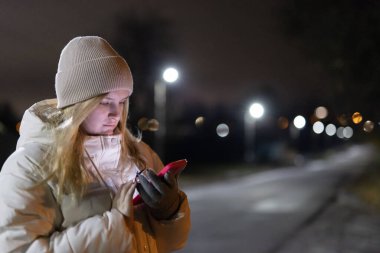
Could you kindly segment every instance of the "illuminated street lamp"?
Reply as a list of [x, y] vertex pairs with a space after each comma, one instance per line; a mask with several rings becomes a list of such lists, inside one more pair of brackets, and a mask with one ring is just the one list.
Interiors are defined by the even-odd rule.
[[155, 151], [160, 155], [163, 160], [164, 158], [164, 148], [166, 132], [166, 88], [167, 84], [173, 84], [178, 80], [179, 76], [178, 71], [174, 68], [171, 67], [164, 70], [161, 78], [155, 81], [154, 88], [154, 105], [155, 103], [154, 114], [155, 118], [159, 121], [159, 128], [155, 135]]
[[173, 83], [177, 81], [179, 76], [179, 74], [177, 70], [177, 69], [170, 67], [171, 68], [167, 68], [163, 73], [163, 76], [162, 76], [164, 80], [168, 83]]
[[245, 161], [250, 162], [254, 161], [255, 156], [254, 147], [255, 143], [256, 125], [257, 120], [263, 117], [265, 110], [262, 104], [255, 102], [250, 105], [244, 116], [245, 146]]
[[301, 115], [299, 115], [295, 117], [293, 121], [294, 126], [298, 129], [302, 129], [304, 128], [306, 124], [306, 119]]
[[253, 103], [249, 108], [249, 112], [252, 118], [258, 119], [262, 117], [264, 113], [264, 107], [259, 103]]
[[297, 115], [293, 120], [293, 123], [291, 128], [290, 129], [290, 134], [292, 138], [292, 139], [297, 140], [299, 138], [300, 132], [306, 125], [306, 121], [305, 117], [301, 115]]

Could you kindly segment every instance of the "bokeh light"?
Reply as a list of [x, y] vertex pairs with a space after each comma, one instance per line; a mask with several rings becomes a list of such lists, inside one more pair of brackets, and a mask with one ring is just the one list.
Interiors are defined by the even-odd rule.
[[145, 117], [143, 117], [139, 119], [137, 123], [138, 127], [141, 131], [144, 131], [148, 129], [148, 119]]
[[257, 119], [262, 117], [264, 113], [264, 106], [263, 108], [262, 104], [258, 103], [253, 103], [249, 108], [249, 112], [252, 117]]
[[306, 121], [304, 117], [300, 115], [299, 115], [295, 117], [293, 121], [294, 126], [299, 129], [303, 129], [301, 128], [305, 127], [306, 123]]
[[159, 127], [159, 122], [155, 119], [148, 119], [145, 117], [143, 117], [139, 119], [137, 125], [138, 123], [138, 128], [142, 131], [158, 131]]
[[196, 118], [195, 123], [196, 127], [200, 127], [203, 126], [203, 125], [205, 121], [205, 117], [201, 116], [200, 116]]
[[316, 108], [315, 111], [315, 116], [319, 119], [323, 119], [327, 117], [328, 116], [328, 112], [327, 108], [323, 106], [320, 106]]
[[352, 137], [353, 135], [353, 129], [350, 127], [348, 126], [344, 128], [343, 131], [343, 136], [348, 139]]
[[368, 133], [373, 131], [374, 127], [374, 122], [373, 122], [369, 120], [367, 120], [363, 125], [363, 129], [365, 132], [369, 132]]
[[344, 132], [344, 126], [343, 128], [342, 126], [338, 128], [336, 132], [336, 134], [338, 138], [343, 139], [344, 137], [343, 130]]
[[355, 112], [352, 116], [352, 120], [354, 124], [359, 124], [362, 120], [363, 119], [361, 114], [359, 112]]
[[286, 117], [282, 117], [282, 116], [278, 118], [278, 127], [281, 129], [287, 129], [289, 126], [289, 122], [287, 118]]
[[340, 114], [337, 118], [338, 121], [340, 125], [345, 126], [348, 124], [347, 116], [344, 114]]
[[18, 122], [15, 127], [17, 132], [19, 133], [20, 130], [21, 122]]
[[216, 132], [218, 136], [223, 138], [224, 137], [228, 136], [229, 132], [229, 128], [227, 124], [223, 123], [222, 123], [218, 125], [216, 129]]
[[159, 129], [159, 121], [155, 119], [152, 119], [148, 120], [148, 130], [151, 131], [158, 131]]
[[171, 83], [176, 82], [179, 76], [179, 75], [178, 71], [174, 68], [170, 67], [171, 68], [167, 68], [163, 73], [163, 78], [166, 82]]
[[330, 136], [332, 136], [336, 134], [336, 126], [333, 124], [328, 124], [325, 129], [326, 134]]
[[324, 130], [324, 124], [322, 122], [318, 121], [313, 124], [313, 129], [314, 133], [319, 134], [321, 134]]

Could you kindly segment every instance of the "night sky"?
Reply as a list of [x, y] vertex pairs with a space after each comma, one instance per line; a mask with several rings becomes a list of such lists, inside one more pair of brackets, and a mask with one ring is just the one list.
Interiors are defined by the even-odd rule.
[[[257, 1], [253, 0], [233, 1], [210, 0], [206, 1], [181, 1], [163, 0], [158, 6], [157, 1], [68, 1], [61, 2], [53, 1], [0, 1], [1, 62], [0, 79], [2, 90], [0, 94], [0, 102], [9, 102], [19, 115], [34, 102], [47, 98], [54, 97], [54, 78], [61, 49], [72, 38], [79, 35], [99, 35], [110, 41], [115, 40], [117, 27], [116, 21], [118, 17], [132, 13], [145, 16], [152, 12], [169, 20], [175, 39], [177, 51], [171, 62], [162, 65], [176, 65], [181, 73], [181, 78], [175, 90], [175, 98], [180, 102], [188, 105], [197, 104], [212, 107], [222, 104], [226, 106], [242, 106], [249, 101], [258, 97], [262, 90], [269, 91], [276, 99], [277, 106], [281, 107], [304, 103], [310, 95], [328, 93], [328, 79], [320, 66], [302, 54], [293, 41], [284, 34], [279, 14], [283, 1]], [[135, 92], [139, 92], [139, 83], [135, 83]]]

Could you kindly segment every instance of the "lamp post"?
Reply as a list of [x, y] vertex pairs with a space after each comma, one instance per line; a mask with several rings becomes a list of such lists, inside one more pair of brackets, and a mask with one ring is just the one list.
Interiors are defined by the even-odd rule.
[[254, 148], [255, 142], [256, 126], [257, 120], [261, 118], [264, 114], [264, 108], [262, 104], [258, 103], [255, 102], [250, 105], [244, 116], [244, 129], [245, 135], [244, 133], [245, 141], [245, 154], [244, 154], [246, 162], [253, 162], [255, 158], [255, 153]]
[[179, 73], [175, 68], [168, 68], [163, 71], [162, 77], [155, 81], [154, 88], [154, 105], [155, 103], [154, 114], [155, 118], [159, 121], [159, 128], [155, 135], [155, 150], [161, 157], [161, 159], [164, 159], [164, 150], [166, 131], [166, 85], [175, 83], [178, 79]]

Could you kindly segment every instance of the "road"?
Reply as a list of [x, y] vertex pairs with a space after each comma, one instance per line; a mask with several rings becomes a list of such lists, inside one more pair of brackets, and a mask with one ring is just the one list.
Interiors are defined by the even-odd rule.
[[189, 185], [184, 187], [189, 199], [192, 213], [192, 229], [188, 243], [185, 249], [177, 251], [183, 253], [222, 252], [277, 253], [285, 243], [309, 220], [318, 213], [334, 194], [341, 181], [349, 176], [360, 171], [370, 159], [373, 152], [372, 148], [368, 146], [353, 146], [341, 152], [335, 154], [324, 160], [316, 160], [305, 163], [302, 167], [279, 168], [238, 178], [228, 179], [210, 184], [206, 184], [194, 186]]

